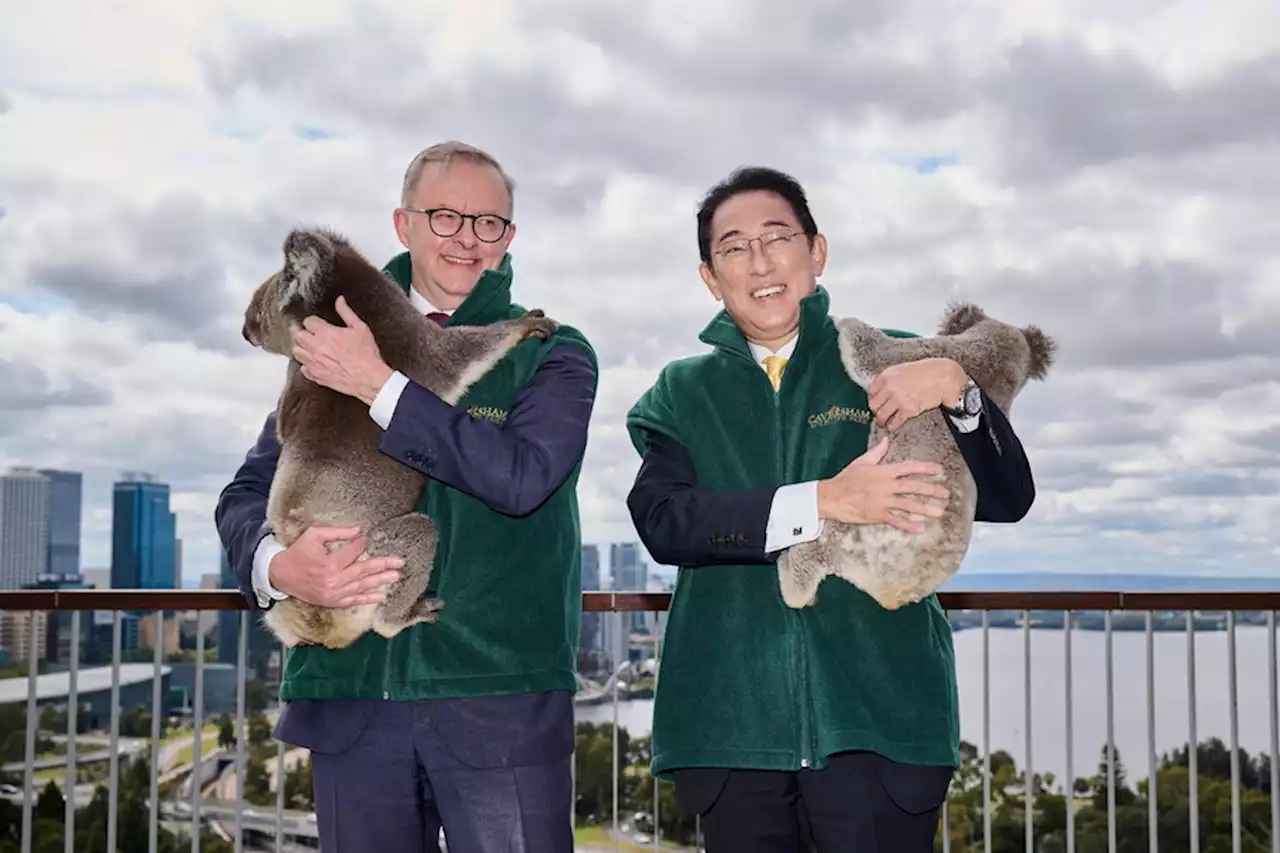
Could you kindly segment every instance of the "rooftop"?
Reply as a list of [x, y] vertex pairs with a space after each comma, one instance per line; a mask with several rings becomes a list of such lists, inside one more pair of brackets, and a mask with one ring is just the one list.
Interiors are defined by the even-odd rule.
[[[36, 676], [36, 701], [65, 699], [70, 691], [70, 674], [64, 671]], [[81, 695], [111, 689], [112, 666], [79, 668], [77, 675], [77, 693]], [[150, 682], [154, 674], [154, 663], [122, 663], [119, 667], [119, 681], [121, 688], [131, 685]], [[27, 701], [29, 681], [27, 677], [0, 679], [0, 705], [20, 703]], [[172, 667], [163, 664], [161, 670], [162, 676], [170, 674]]]

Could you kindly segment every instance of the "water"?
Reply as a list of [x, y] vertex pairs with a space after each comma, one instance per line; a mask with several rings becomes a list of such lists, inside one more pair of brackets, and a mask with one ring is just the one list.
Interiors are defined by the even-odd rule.
[[[1059, 630], [1031, 631], [1032, 767], [1036, 773], [1052, 772], [1061, 781], [1066, 772], [1066, 699], [1065, 634]], [[1115, 743], [1132, 785], [1149, 774], [1146, 641], [1145, 632], [1113, 632], [1113, 702]], [[1079, 779], [1096, 773], [1107, 736], [1105, 633], [1075, 629], [1072, 633], [1073, 774]], [[1020, 768], [1025, 767], [1024, 642], [1022, 629], [990, 629], [990, 746], [1012, 754]], [[1243, 626], [1236, 629], [1237, 696], [1239, 745], [1252, 754], [1270, 751], [1268, 631], [1263, 627]], [[1156, 758], [1188, 743], [1187, 636], [1179, 631], [1153, 634]], [[1196, 631], [1196, 739], [1202, 743], [1215, 735], [1229, 746], [1230, 726], [1228, 640], [1226, 631]], [[961, 717], [961, 737], [983, 751], [983, 706], [982, 631], [966, 629], [955, 634]], [[649, 734], [653, 700], [634, 700], [618, 705], [618, 722], [635, 737]], [[614, 711], [609, 703], [577, 708], [579, 721], [612, 722]]]

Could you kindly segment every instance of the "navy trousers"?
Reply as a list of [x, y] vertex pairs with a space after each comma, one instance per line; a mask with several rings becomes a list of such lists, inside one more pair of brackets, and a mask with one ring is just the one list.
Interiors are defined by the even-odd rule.
[[448, 853], [573, 853], [571, 765], [574, 735], [573, 697], [567, 690], [519, 695], [410, 702], [337, 700], [289, 702], [283, 709], [275, 734], [283, 742], [310, 749], [320, 845], [323, 853], [423, 853], [440, 850], [437, 840], [443, 826]]

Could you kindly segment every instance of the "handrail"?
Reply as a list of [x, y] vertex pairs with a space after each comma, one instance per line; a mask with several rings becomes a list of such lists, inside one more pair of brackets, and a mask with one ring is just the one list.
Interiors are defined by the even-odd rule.
[[[945, 610], [1128, 611], [1280, 611], [1280, 591], [1213, 590], [1201, 591], [944, 591], [937, 595]], [[209, 610], [250, 610], [249, 602], [237, 590], [80, 590], [34, 590], [0, 591], [0, 611], [37, 611], [132, 610], [155, 611]], [[583, 610], [587, 612], [649, 612], [669, 610], [671, 593], [584, 591]]]

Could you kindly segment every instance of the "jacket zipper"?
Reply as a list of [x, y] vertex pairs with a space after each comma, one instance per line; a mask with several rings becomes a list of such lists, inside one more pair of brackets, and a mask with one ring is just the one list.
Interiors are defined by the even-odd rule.
[[[816, 750], [812, 742], [813, 737], [809, 683], [807, 675], [806, 650], [801, 612], [793, 610], [791, 616], [795, 625], [795, 663], [799, 687], [798, 691], [799, 701], [800, 746], [801, 768], [806, 769], [813, 767], [812, 756]], [[779, 398], [782, 390], [774, 392], [766, 377], [764, 377], [772, 402], [774, 421], [775, 443], [777, 450], [777, 466], [780, 479], [786, 479], [788, 475], [785, 462], [785, 445], [783, 431], [783, 420]]]

